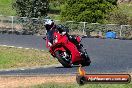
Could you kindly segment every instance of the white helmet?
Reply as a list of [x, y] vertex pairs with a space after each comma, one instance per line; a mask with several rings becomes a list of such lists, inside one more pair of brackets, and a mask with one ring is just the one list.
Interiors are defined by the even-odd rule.
[[46, 30], [50, 30], [54, 25], [54, 21], [51, 19], [44, 19], [44, 24], [46, 28]]
[[50, 25], [55, 22], [51, 19], [45, 19], [45, 25]]

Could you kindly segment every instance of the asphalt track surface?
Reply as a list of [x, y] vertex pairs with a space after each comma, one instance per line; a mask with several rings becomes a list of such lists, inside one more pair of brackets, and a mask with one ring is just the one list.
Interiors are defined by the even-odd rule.
[[[127, 73], [132, 72], [132, 40], [124, 40], [110, 39], [106, 39], [88, 38], [84, 38], [83, 37], [82, 42], [87, 51], [92, 62], [90, 66], [84, 67], [84, 68], [87, 72], [88, 73]], [[21, 35], [1, 35], [0, 33], [0, 45], [6, 45], [20, 47], [29, 48], [33, 48], [42, 50], [46, 50], [45, 46], [45, 42], [42, 38], [42, 36], [38, 36], [26, 35], [25, 36]], [[43, 67], [33, 68], [29, 68], [21, 69], [0, 71], [0, 75], [37, 75], [54, 74], [76, 74], [77, 70], [78, 70], [78, 66], [74, 66], [71, 68], [64, 68], [60, 65], [52, 65], [54, 66]]]

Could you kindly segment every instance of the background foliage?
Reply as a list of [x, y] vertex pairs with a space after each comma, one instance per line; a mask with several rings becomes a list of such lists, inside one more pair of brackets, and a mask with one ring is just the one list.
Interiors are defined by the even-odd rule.
[[80, 21], [92, 23], [97, 23], [95, 22], [103, 23], [104, 21], [104, 20], [109, 12], [111, 12], [111, 11], [117, 4], [116, 5], [117, 0], [106, 0], [108, 1], [104, 0], [65, 0], [65, 4], [62, 9], [61, 12], [61, 14], [62, 20], [67, 21], [65, 20]]
[[116, 8], [111, 12], [110, 12], [107, 18], [108, 23], [111, 23], [123, 25], [127, 25], [129, 23], [127, 14], [124, 13], [120, 10], [122, 9], [118, 9]]
[[[61, 20], [62, 19], [64, 21], [68, 20], [76, 21], [80, 21], [97, 22], [104, 23], [121, 24], [132, 24], [132, 2], [127, 3], [125, 2], [121, 3], [116, 5], [116, 4], [115, 0], [83, 0], [78, 0], [78, 4], [77, 6], [73, 4], [73, 5], [69, 8], [66, 7], [66, 1], [69, 1], [67, 0], [48, 0], [47, 5], [47, 9], [43, 9], [42, 5], [39, 7], [38, 5], [36, 13], [34, 11], [36, 5], [34, 4], [33, 3], [34, 0], [4, 0], [0, 0], [0, 15], [11, 16], [24, 16], [35, 17], [42, 16], [42, 17], [46, 15], [50, 16], [53, 19], [57, 20]], [[19, 11], [19, 9], [17, 9], [21, 7], [16, 8], [16, 4], [15, 1], [26, 1], [25, 3], [21, 3], [22, 7], [23, 5], [22, 11]], [[104, 8], [109, 7], [109, 5], [110, 5], [111, 8], [107, 9]], [[75, 3], [76, 0], [71, 0], [71, 1]], [[36, 0], [34, 1], [38, 2], [40, 0]], [[106, 2], [101, 4], [100, 4], [101, 2]], [[70, 9], [70, 8], [74, 8], [74, 10]], [[113, 9], [114, 7], [114, 10], [112, 10], [110, 9], [112, 8]], [[99, 7], [97, 6], [103, 6], [101, 7], [97, 8]], [[105, 10], [107, 12], [102, 12]], [[84, 2], [87, 2], [86, 5]], [[47, 0], [43, 0], [41, 1], [45, 1]], [[44, 12], [41, 14], [39, 13]], [[90, 7], [89, 8], [89, 9], [86, 8]], [[115, 8], [116, 6], [118, 8]], [[30, 5], [27, 4], [29, 3]], [[44, 10], [39, 10], [42, 9]], [[79, 11], [81, 12], [76, 12]], [[32, 13], [34, 12], [35, 14]], [[68, 13], [63, 13], [66, 12]], [[84, 1], [82, 2], [80, 1]], [[88, 3], [89, 1], [89, 5]], [[91, 1], [91, 5], [90, 3]], [[69, 3], [68, 5], [70, 5]], [[44, 4], [43, 6], [45, 6]], [[68, 11], [69, 9], [69, 13]], [[97, 2], [98, 1], [100, 2]], [[111, 3], [111, 6], [110, 4]], [[86, 9], [88, 10], [85, 10]], [[72, 11], [74, 12], [71, 12]], [[74, 20], [73, 19], [74, 17]]]
[[13, 5], [13, 6], [16, 10], [18, 16], [27, 17], [36, 17], [34, 18], [45, 16], [47, 15], [48, 7], [49, 9], [49, 4], [48, 0], [16, 0], [14, 4]]

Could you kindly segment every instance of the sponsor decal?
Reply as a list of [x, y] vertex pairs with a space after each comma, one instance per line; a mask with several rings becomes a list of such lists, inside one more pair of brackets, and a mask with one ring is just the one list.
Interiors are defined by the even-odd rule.
[[130, 83], [131, 79], [131, 76], [128, 74], [86, 74], [86, 71], [80, 66], [78, 70], [79, 72], [80, 73], [76, 75], [76, 80], [78, 84], [93, 83]]

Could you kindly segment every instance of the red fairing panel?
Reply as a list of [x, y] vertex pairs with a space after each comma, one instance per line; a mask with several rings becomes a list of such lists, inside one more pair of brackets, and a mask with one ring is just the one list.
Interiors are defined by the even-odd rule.
[[80, 36], [76, 36], [76, 39], [80, 44], [81, 40]]
[[64, 45], [71, 51], [72, 59], [72, 63], [74, 63], [82, 60], [79, 52], [74, 44], [70, 42], [67, 42], [69, 43]]

